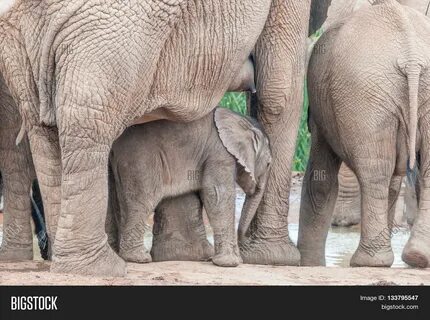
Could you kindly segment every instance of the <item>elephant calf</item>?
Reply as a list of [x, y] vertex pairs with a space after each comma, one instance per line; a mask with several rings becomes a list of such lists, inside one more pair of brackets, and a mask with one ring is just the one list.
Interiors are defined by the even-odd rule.
[[312, 143], [309, 164], [305, 175], [301, 206], [298, 244], [301, 254], [301, 265], [325, 265], [325, 243], [338, 188], [337, 174], [342, 160], [352, 169], [359, 181], [361, 192], [361, 236], [359, 246], [351, 260], [351, 266], [391, 266], [394, 258], [390, 240], [396, 202], [407, 166], [414, 167], [416, 152], [420, 152], [420, 201], [418, 215], [413, 227], [410, 238], [404, 249], [402, 259], [411, 266], [428, 267], [430, 262], [430, 99], [430, 92], [427, 88], [430, 81], [430, 24], [428, 18], [414, 10], [403, 6], [392, 0], [386, 0], [354, 13], [350, 18], [335, 25], [320, 38], [318, 46], [323, 49], [314, 52], [310, 61], [308, 76], [310, 99], [310, 126]]
[[234, 220], [235, 216], [235, 180], [249, 197], [243, 209], [239, 230], [241, 236], [245, 234], [261, 200], [267, 180], [271, 159], [269, 140], [258, 124], [251, 119], [243, 117], [226, 109], [218, 108], [213, 112], [199, 120], [189, 123], [178, 123], [162, 120], [128, 128], [113, 145], [110, 159], [119, 207], [119, 255], [127, 261], [138, 262], [150, 262], [151, 258], [143, 243], [145, 228], [145, 220], [163, 199], [193, 192], [198, 192], [208, 215], [214, 234], [215, 254], [212, 260], [214, 264], [221, 266], [237, 266], [241, 261], [238, 250]]

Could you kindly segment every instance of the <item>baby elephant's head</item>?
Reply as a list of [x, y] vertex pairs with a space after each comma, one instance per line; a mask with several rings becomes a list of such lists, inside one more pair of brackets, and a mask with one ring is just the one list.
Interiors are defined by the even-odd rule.
[[236, 158], [237, 162], [237, 182], [247, 195], [253, 195], [257, 189], [263, 187], [264, 181], [270, 166], [271, 160], [271, 155], [269, 141], [260, 124], [252, 118], [242, 116], [232, 111], [222, 108], [217, 108], [215, 112], [215, 123], [221, 140], [228, 152]]
[[245, 234], [262, 198], [266, 185], [270, 169], [270, 165], [272, 160], [269, 141], [261, 126], [254, 120], [248, 117], [244, 117], [227, 109], [217, 108], [215, 112], [215, 122], [221, 141], [230, 154], [231, 154], [237, 159], [237, 182], [247, 195], [247, 198], [244, 205], [239, 226], [239, 236], [242, 229]]

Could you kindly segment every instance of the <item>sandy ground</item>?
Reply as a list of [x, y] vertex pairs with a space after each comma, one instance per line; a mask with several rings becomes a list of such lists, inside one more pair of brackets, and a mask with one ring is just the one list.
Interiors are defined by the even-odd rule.
[[[0, 285], [422, 285], [430, 285], [430, 269], [422, 270], [403, 268], [354, 268], [332, 267], [283, 267], [248, 265], [242, 265], [236, 268], [219, 268], [208, 262], [170, 262], [143, 264], [128, 264], [128, 275], [123, 278], [107, 278], [87, 277], [49, 273], [49, 262], [40, 261], [40, 256], [36, 256], [37, 261], [17, 263], [0, 263]], [[300, 204], [301, 175], [294, 175], [291, 196], [289, 223], [297, 223]], [[403, 199], [399, 199], [397, 214], [400, 220], [403, 206]], [[34, 246], [37, 253], [37, 244], [35, 240]]]
[[124, 278], [102, 278], [55, 274], [49, 272], [49, 262], [26, 262], [22, 263], [0, 264], [0, 285], [7, 285], [138, 285], [423, 285], [430, 285], [430, 270], [403, 269], [355, 268], [295, 267], [282, 267], [247, 265], [242, 265], [236, 268], [223, 268], [217, 267], [208, 262], [170, 262], [143, 264], [128, 264], [128, 275]]

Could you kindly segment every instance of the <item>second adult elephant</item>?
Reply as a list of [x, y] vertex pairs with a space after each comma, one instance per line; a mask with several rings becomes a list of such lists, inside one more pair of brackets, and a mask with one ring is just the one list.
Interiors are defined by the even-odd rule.
[[[339, 183], [339, 188], [338, 195], [333, 215], [332, 224], [336, 226], [350, 226], [358, 224], [360, 221], [360, 189], [358, 181], [354, 173], [343, 163], [339, 171], [338, 181]], [[416, 213], [417, 202], [416, 198], [419, 196], [409, 184], [406, 184], [405, 193], [405, 199], [406, 205], [405, 212], [408, 222], [411, 223]], [[413, 8], [423, 14], [428, 16], [430, 13], [428, 0], [396, 0], [401, 4]], [[321, 26], [322, 17], [324, 17], [324, 9], [327, 9], [327, 3], [332, 2], [336, 3], [343, 0], [322, 0], [311, 4], [318, 9], [315, 13], [316, 17], [314, 20], [319, 22]], [[369, 3], [356, 0], [356, 8], [369, 5]]]
[[[419, 212], [401, 258], [411, 266], [428, 267], [430, 259], [430, 235], [428, 174], [429, 170], [428, 104], [429, 92], [423, 88], [429, 79], [428, 66], [430, 59], [430, 22], [425, 16], [392, 0], [384, 0], [369, 8], [357, 11], [348, 21], [343, 21], [326, 32], [319, 41], [327, 50], [322, 54], [312, 54], [308, 76], [310, 96], [310, 122], [312, 138], [311, 155], [305, 177], [301, 207], [298, 244], [304, 265], [320, 265], [325, 263], [325, 243], [337, 192], [337, 175], [341, 162], [345, 161], [356, 174], [361, 186], [361, 208], [362, 216], [360, 244], [351, 260], [351, 266], [390, 266], [394, 259], [390, 239], [393, 223], [395, 205], [401, 186], [401, 176], [405, 175], [407, 166], [414, 167], [416, 152], [420, 152], [420, 199]], [[326, 170], [327, 180], [321, 181], [313, 178], [314, 171]]]
[[125, 262], [109, 247], [104, 229], [108, 195], [108, 163], [110, 148], [126, 127], [144, 116], [185, 122], [199, 119], [213, 110], [248, 57], [254, 50], [259, 117], [270, 138], [274, 159], [265, 195], [251, 229], [251, 234], [241, 252], [245, 262], [269, 264], [299, 264], [300, 254], [288, 237], [288, 207], [291, 167], [303, 99], [302, 93], [310, 0], [246, 0], [228, 1], [152, 0], [138, 1], [96, 0], [11, 1], [0, 18], [0, 69], [13, 96], [19, 104], [34, 156], [38, 176], [50, 172], [52, 176], [39, 178], [44, 203], [52, 216], [57, 217], [56, 210], [61, 206], [58, 223], [53, 218], [51, 230], [56, 230], [51, 271], [104, 275], [125, 275]]

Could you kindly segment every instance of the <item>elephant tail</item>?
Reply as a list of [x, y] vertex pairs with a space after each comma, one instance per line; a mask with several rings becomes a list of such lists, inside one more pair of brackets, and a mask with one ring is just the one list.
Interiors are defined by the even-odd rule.
[[422, 68], [419, 64], [413, 64], [406, 67], [406, 73], [408, 85], [409, 99], [409, 128], [408, 132], [409, 136], [408, 146], [409, 156], [409, 167], [412, 171], [415, 166], [416, 158], [416, 141], [417, 137], [418, 117], [418, 104], [419, 88], [420, 76]]
[[[387, 6], [387, 10], [390, 10], [397, 19], [399, 25], [401, 26], [403, 38], [403, 53], [402, 57], [398, 59], [397, 63], [400, 70], [407, 79], [409, 106], [409, 122], [405, 124], [408, 135], [408, 143], [409, 169], [413, 170], [416, 163], [416, 150], [418, 127], [419, 87], [421, 74], [423, 70], [427, 69], [428, 61], [427, 57], [423, 55], [419, 49], [418, 43], [419, 39], [410, 17], [402, 6], [398, 2], [391, 0], [380, 0], [382, 4]], [[404, 112], [405, 118], [408, 112]]]

